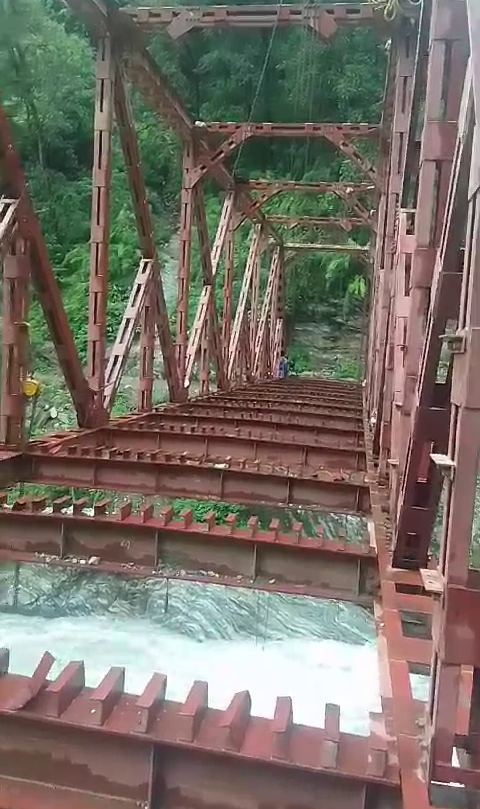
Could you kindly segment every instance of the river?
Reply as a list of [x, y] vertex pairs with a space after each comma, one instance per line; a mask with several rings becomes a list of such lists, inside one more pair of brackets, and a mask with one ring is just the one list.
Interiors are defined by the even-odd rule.
[[[369, 731], [369, 712], [380, 710], [374, 623], [370, 613], [354, 604], [185, 582], [125, 579], [94, 572], [48, 568], [40, 565], [0, 566], [0, 645], [11, 648], [11, 670], [30, 675], [44, 650], [48, 650], [56, 657], [55, 674], [71, 659], [85, 659], [88, 685], [96, 685], [111, 665], [126, 666], [126, 690], [140, 693], [154, 670], [168, 675], [167, 698], [183, 700], [195, 679], [208, 680], [210, 706], [224, 709], [236, 691], [249, 689], [252, 699], [252, 713], [272, 717], [276, 696], [290, 695], [293, 700], [295, 722], [322, 726], [326, 701], [341, 705], [341, 730], [367, 735]], [[418, 697], [426, 695], [424, 678], [411, 678]]]

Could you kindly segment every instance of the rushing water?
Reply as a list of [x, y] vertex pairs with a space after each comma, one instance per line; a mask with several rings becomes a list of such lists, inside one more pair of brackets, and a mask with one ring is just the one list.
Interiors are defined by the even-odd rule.
[[249, 689], [254, 713], [272, 717], [276, 696], [291, 695], [296, 722], [323, 726], [325, 702], [341, 704], [341, 729], [366, 735], [369, 731], [369, 712], [380, 710], [378, 678], [373, 618], [367, 611], [352, 604], [178, 581], [130, 580], [88, 571], [55, 569], [34, 565], [5, 565], [0, 568], [0, 646], [11, 647], [11, 669], [29, 675], [46, 648], [56, 657], [55, 674], [71, 659], [85, 659], [88, 685], [96, 685], [111, 665], [126, 666], [126, 689], [137, 694], [142, 690], [154, 670], [168, 674], [168, 698], [182, 700], [196, 678], [209, 682], [209, 703], [214, 707], [225, 708], [236, 691]]

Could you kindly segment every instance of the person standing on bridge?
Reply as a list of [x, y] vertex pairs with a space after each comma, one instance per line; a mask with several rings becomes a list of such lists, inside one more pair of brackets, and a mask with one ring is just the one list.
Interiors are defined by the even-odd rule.
[[288, 359], [286, 354], [282, 353], [280, 357], [278, 371], [278, 378], [282, 379], [287, 378], [289, 370], [289, 366]]

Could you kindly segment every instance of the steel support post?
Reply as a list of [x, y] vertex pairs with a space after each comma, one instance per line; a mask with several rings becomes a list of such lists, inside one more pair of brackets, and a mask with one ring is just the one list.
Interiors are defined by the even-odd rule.
[[234, 378], [236, 367], [238, 351], [243, 329], [248, 327], [246, 316], [248, 297], [251, 288], [252, 278], [258, 254], [260, 250], [262, 239], [262, 229], [260, 225], [255, 225], [252, 232], [249, 254], [244, 272], [243, 279], [232, 332], [229, 350], [228, 375], [229, 380]]
[[[417, 297], [421, 288], [430, 300], [424, 345], [414, 408], [411, 417], [404, 387], [402, 415], [405, 423], [404, 434], [408, 443], [405, 459], [401, 489], [397, 505], [396, 530], [394, 544], [394, 562], [396, 566], [425, 567], [441, 488], [441, 477], [430, 457], [431, 452], [445, 454], [448, 443], [448, 428], [451, 375], [450, 370], [443, 379], [437, 374], [441, 355], [442, 337], [446, 332], [449, 321], [458, 322], [461, 260], [460, 252], [465, 223], [466, 208], [462, 191], [468, 182], [468, 157], [471, 138], [471, 72], [468, 71], [464, 85], [458, 134], [452, 157], [454, 170], [449, 170], [450, 182], [447, 197], [442, 206], [444, 221], [441, 236], [435, 237], [439, 247], [436, 258], [433, 276], [429, 276], [428, 289], [416, 286]], [[420, 317], [421, 313], [414, 309], [412, 298], [415, 291], [415, 265], [418, 277], [426, 278], [430, 268], [432, 248], [426, 248], [427, 264], [423, 263], [418, 248], [418, 214], [416, 220], [415, 245], [417, 265], [413, 254], [410, 296], [409, 323], [415, 313]], [[452, 14], [456, 11], [455, 29], [459, 37], [462, 20], [465, 40], [467, 35], [465, 9], [454, 3], [447, 7]], [[452, 17], [446, 16], [442, 30], [452, 31]], [[409, 348], [407, 344], [404, 372], [406, 378], [410, 369], [407, 362]], [[455, 95], [461, 94], [461, 88], [454, 86]], [[456, 53], [460, 53], [460, 42], [456, 41]]]
[[195, 362], [207, 319], [211, 319], [210, 328], [216, 329], [216, 333], [212, 337], [214, 341], [212, 348], [217, 367], [217, 383], [219, 387], [224, 388], [226, 384], [224, 367], [226, 367], [224, 333], [219, 334], [220, 328], [216, 311], [215, 290], [215, 279], [229, 230], [233, 209], [233, 192], [227, 193], [222, 210], [213, 246], [210, 252], [206, 219], [204, 211], [204, 201], [200, 186], [195, 187], [195, 209], [204, 278], [204, 285], [200, 295], [194, 322], [191, 328], [187, 350], [185, 385], [186, 389], [190, 384]]
[[21, 447], [25, 439], [25, 426], [26, 398], [22, 387], [28, 372], [28, 347], [29, 343], [28, 322], [30, 262], [29, 244], [20, 237], [14, 237], [3, 263], [2, 308], [2, 354], [1, 377], [0, 426], [0, 444], [16, 447]]
[[179, 255], [178, 274], [176, 353], [181, 385], [184, 386], [186, 367], [186, 360], [188, 340], [189, 286], [190, 282], [192, 235], [192, 230], [194, 211], [193, 197], [194, 191], [194, 186], [192, 182], [192, 175], [195, 165], [193, 140], [186, 142], [183, 161], [183, 170], [180, 209]]
[[199, 379], [200, 383], [199, 390], [201, 396], [208, 394], [210, 390], [210, 350], [211, 336], [213, 328], [213, 320], [211, 312], [212, 304], [211, 300], [207, 306], [207, 316], [204, 321], [201, 338], [200, 345]]
[[269, 332], [269, 316], [271, 312], [274, 287], [278, 288], [278, 278], [280, 263], [280, 248], [275, 248], [272, 255], [266, 290], [264, 296], [253, 353], [253, 375], [256, 380], [266, 376], [272, 364], [270, 354], [271, 343]]
[[258, 314], [260, 294], [260, 282], [262, 270], [262, 263], [264, 243], [262, 237], [262, 242], [259, 247], [253, 267], [250, 292], [250, 307], [249, 340], [251, 355], [250, 364], [253, 368], [255, 361], [256, 339], [258, 326]]
[[[116, 396], [127, 357], [133, 341], [135, 330], [141, 315], [145, 313], [148, 308], [145, 304], [147, 297], [147, 292], [151, 283], [154, 270], [154, 261], [142, 259], [138, 268], [116, 339], [110, 353], [105, 376], [105, 384], [104, 407], [110, 413]], [[147, 356], [141, 351], [140, 362], [144, 363]], [[148, 316], [148, 324], [153, 329], [152, 319]], [[142, 377], [145, 369], [141, 369]]]
[[[197, 184], [194, 189], [193, 201], [200, 251], [200, 256], [203, 275], [205, 295], [206, 300], [203, 332], [206, 343], [207, 356], [210, 349], [211, 349], [216, 367], [217, 385], [218, 389], [225, 389], [227, 385], [224, 364], [220, 327], [217, 314], [215, 295], [215, 278], [220, 252], [218, 243], [214, 245], [216, 262], [215, 269], [212, 263], [212, 256], [208, 232], [205, 208], [205, 202], [201, 185]], [[188, 356], [188, 367], [191, 372], [191, 356]], [[226, 233], [226, 220], [222, 222], [224, 232]], [[187, 382], [188, 375], [184, 381]]]
[[[433, 735], [430, 753], [430, 779], [444, 785], [444, 789], [450, 791], [452, 782], [459, 783], [480, 791], [480, 724], [479, 720], [480, 630], [478, 620], [480, 593], [478, 570], [469, 573], [469, 567], [480, 455], [480, 390], [478, 370], [480, 362], [480, 211], [479, 134], [478, 119], [475, 126], [475, 142], [471, 165], [466, 242], [457, 344], [453, 354], [453, 373], [451, 397], [450, 435], [447, 455], [438, 460], [446, 478], [446, 495], [440, 559], [443, 594], [437, 605], [434, 637], [436, 642], [432, 669], [433, 675], [430, 708]], [[460, 740], [456, 735], [462, 666], [473, 666], [473, 686], [469, 709], [470, 717], [468, 735]], [[452, 767], [452, 753], [458, 745], [459, 767]], [[477, 36], [480, 17], [475, 9], [477, 27], [472, 26], [472, 33]], [[472, 47], [478, 47], [478, 43], [473, 40]]]
[[397, 47], [392, 133], [389, 155], [390, 159], [385, 182], [383, 232], [378, 244], [376, 259], [380, 264], [378, 272], [378, 290], [377, 317], [379, 321], [375, 349], [376, 366], [374, 383], [373, 408], [377, 414], [374, 437], [374, 452], [379, 455], [380, 475], [385, 476], [390, 443], [392, 382], [391, 375], [391, 359], [388, 346], [389, 342], [389, 324], [391, 330], [391, 301], [392, 279], [395, 249], [395, 233], [397, 221], [399, 202], [402, 191], [407, 143], [411, 112], [415, 58], [414, 36], [413, 32], [403, 32]]
[[230, 341], [231, 337], [233, 308], [233, 286], [235, 266], [235, 235], [234, 218], [232, 214], [229, 218], [226, 234], [225, 245], [225, 272], [224, 277], [223, 300], [222, 327], [222, 339], [224, 354], [225, 367], [228, 367]]
[[389, 463], [390, 469], [390, 513], [395, 525], [395, 514], [400, 491], [400, 487], [406, 449], [408, 442], [408, 424], [402, 411], [404, 383], [404, 358], [409, 301], [412, 254], [414, 249], [414, 236], [413, 229], [414, 211], [400, 210], [394, 279], [394, 290], [392, 314], [393, 349], [393, 393], [391, 443]]
[[141, 324], [140, 367], [138, 404], [140, 410], [152, 409], [155, 322], [159, 324], [158, 334], [164, 362], [164, 373], [171, 401], [181, 399], [179, 379], [170, 329], [161, 274], [158, 261], [153, 224], [141, 164], [141, 160], [133, 114], [122, 69], [117, 63], [114, 93], [116, 118], [127, 174], [137, 229], [140, 250], [144, 259], [149, 261], [151, 268], [146, 289], [140, 290], [139, 283], [143, 284], [142, 264], [133, 286], [129, 301], [107, 364], [105, 406], [111, 408], [139, 320]]
[[105, 381], [106, 359], [106, 332], [108, 279], [110, 214], [111, 161], [112, 132], [114, 99], [115, 62], [113, 55], [111, 37], [108, 35], [100, 40], [97, 51], [93, 165], [91, 233], [88, 340], [87, 353], [87, 377], [95, 396], [103, 400]]
[[422, 136], [415, 224], [415, 249], [413, 255], [410, 300], [405, 357], [405, 376], [402, 411], [407, 417], [413, 413], [415, 397], [435, 259], [441, 235], [453, 156], [461, 95], [467, 60], [465, 0], [434, 0], [431, 19], [429, 55], [425, 104], [425, 117]]
[[0, 177], [10, 196], [21, 201], [17, 214], [19, 234], [30, 243], [31, 275], [39, 301], [47, 323], [54, 348], [76, 411], [79, 426], [89, 426], [103, 419], [105, 415], [104, 410], [94, 410], [92, 392], [88, 385], [64, 308], [61, 293], [48, 254], [39, 223], [33, 208], [20, 158], [13, 139], [8, 119], [0, 103]]

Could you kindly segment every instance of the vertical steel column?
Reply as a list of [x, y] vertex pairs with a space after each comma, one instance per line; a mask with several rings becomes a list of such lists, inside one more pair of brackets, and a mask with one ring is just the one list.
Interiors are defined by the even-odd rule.
[[[398, 501], [393, 560], [396, 566], [419, 567], [425, 566], [441, 488], [440, 476], [430, 458], [430, 453], [445, 453], [448, 438], [449, 396], [451, 380], [449, 373], [444, 381], [436, 379], [440, 359], [441, 335], [445, 333], [448, 321], [457, 319], [459, 295], [459, 262], [458, 253], [464, 221], [463, 212], [456, 200], [456, 189], [464, 160], [456, 158], [456, 170], [452, 175], [451, 166], [456, 148], [452, 140], [452, 130], [456, 139], [461, 96], [466, 63], [466, 14], [464, 0], [437, 0], [432, 15], [432, 46], [428, 71], [435, 107], [442, 111], [442, 121], [425, 121], [420, 178], [423, 187], [437, 192], [428, 209], [426, 198], [421, 204], [420, 194], [417, 209], [405, 365], [405, 379], [402, 414], [408, 427], [405, 431], [408, 444], [401, 490]], [[415, 331], [419, 340], [423, 338], [423, 328], [426, 333], [415, 398], [415, 407], [412, 406], [410, 338]], [[442, 170], [453, 180], [449, 195], [443, 196]], [[429, 309], [428, 316], [417, 308], [419, 301]], [[446, 72], [437, 76], [439, 58]], [[448, 120], [443, 119], [443, 109], [450, 111]], [[463, 133], [459, 132], [459, 144], [465, 141]], [[464, 153], [464, 146], [457, 147], [457, 153]], [[422, 331], [418, 332], [418, 319], [422, 324]]]
[[214, 357], [217, 371], [217, 388], [224, 389], [228, 386], [225, 374], [225, 355], [216, 307], [215, 281], [222, 252], [224, 247], [233, 208], [233, 193], [227, 193], [220, 218], [212, 250], [210, 251], [208, 231], [205, 210], [205, 203], [201, 186], [197, 183], [194, 190], [194, 209], [197, 225], [204, 284], [200, 295], [194, 320], [190, 330], [186, 356], [185, 389], [189, 387], [206, 320], [210, 318], [211, 340], [210, 350]]
[[408, 416], [412, 414], [427, 314], [435, 258], [441, 234], [454, 149], [461, 94], [466, 65], [465, 36], [466, 29], [465, 0], [434, 0], [432, 11], [424, 122], [421, 147], [415, 231], [415, 248], [412, 265], [412, 285], [410, 297], [410, 312], [407, 325], [407, 339], [405, 359], [405, 377], [403, 401], [403, 413]]
[[[246, 315], [247, 303], [251, 285], [254, 268], [261, 245], [262, 239], [262, 225], [255, 225], [253, 228], [248, 258], [244, 272], [242, 286], [235, 316], [229, 351], [228, 374], [228, 380], [236, 378], [235, 372], [238, 359], [238, 350], [241, 343], [243, 329], [249, 336], [249, 330]], [[249, 345], [247, 353], [251, 350]], [[250, 365], [250, 353], [249, 355], [249, 367]]]
[[0, 177], [10, 196], [22, 201], [17, 214], [20, 234], [29, 241], [31, 258], [31, 273], [37, 296], [45, 318], [56, 355], [75, 408], [79, 426], [92, 426], [106, 415], [101, 408], [95, 409], [92, 392], [88, 384], [63, 304], [61, 293], [50, 261], [38, 220], [33, 209], [25, 176], [4, 108], [0, 105]]
[[263, 245], [261, 244], [254, 263], [251, 286], [250, 299], [250, 338], [251, 362], [252, 368], [255, 361], [255, 354], [256, 338], [258, 327], [258, 313], [260, 290], [260, 283], [262, 260], [262, 249]]
[[[157, 252], [153, 225], [141, 163], [140, 153], [132, 110], [122, 69], [117, 63], [114, 95], [116, 118], [130, 189], [142, 258], [153, 262], [147, 288], [140, 307], [136, 312], [137, 319], [132, 323], [132, 307], [129, 303], [107, 365], [107, 384], [112, 381], [113, 362], [115, 365], [115, 377], [121, 376], [139, 318], [141, 325], [140, 364], [138, 406], [140, 410], [148, 410], [152, 408], [155, 320], [161, 325], [158, 336], [163, 356], [165, 376], [171, 400], [178, 400], [180, 396], [178, 373], [175, 364], [174, 351]], [[119, 380], [115, 379], [112, 390], [116, 390]], [[136, 279], [133, 289], [138, 285]]]
[[233, 303], [233, 289], [235, 254], [235, 239], [234, 218], [232, 215], [229, 220], [225, 244], [225, 269], [223, 299], [222, 328], [222, 339], [225, 365], [227, 368], [232, 327]]
[[[140, 411], [147, 411], [152, 409], [153, 403], [154, 365], [155, 330], [155, 297], [154, 286], [156, 278], [154, 273], [154, 281], [149, 285], [143, 306], [140, 323], [141, 332], [139, 357], [140, 363], [138, 384], [137, 407]], [[165, 376], [168, 376], [168, 366], [164, 364]]]
[[379, 172], [382, 179], [382, 189], [378, 206], [375, 249], [374, 270], [370, 294], [370, 318], [367, 344], [367, 361], [366, 396], [369, 414], [374, 411], [374, 394], [379, 358], [379, 346], [377, 342], [378, 314], [380, 303], [380, 281], [383, 264], [383, 256], [386, 234], [386, 204], [389, 185], [390, 171], [390, 161], [389, 157], [393, 119], [393, 112], [396, 83], [397, 58], [396, 41], [392, 40], [390, 48], [385, 86], [381, 125]]
[[189, 141], [185, 148], [183, 166], [180, 218], [180, 233], [178, 279], [177, 310], [177, 336], [176, 340], [177, 360], [181, 385], [183, 386], [185, 376], [188, 332], [189, 290], [191, 262], [193, 211], [193, 199], [194, 187], [191, 176], [194, 169], [194, 146], [193, 141]]
[[98, 397], [103, 397], [106, 365], [106, 327], [107, 307], [110, 215], [111, 155], [114, 96], [115, 63], [113, 58], [111, 37], [107, 36], [99, 41], [96, 66], [96, 91], [95, 106], [92, 204], [88, 336], [87, 363], [87, 376], [90, 386]]
[[473, 150], [470, 178], [468, 219], [460, 312], [453, 362], [449, 450], [444, 463], [447, 479], [440, 565], [444, 589], [443, 598], [437, 607], [432, 689], [430, 705], [433, 733], [430, 761], [431, 778], [447, 784], [454, 780], [451, 765], [457, 727], [457, 716], [462, 666], [474, 666], [474, 685], [470, 710], [470, 737], [464, 746], [468, 749], [466, 773], [459, 772], [458, 781], [480, 788], [480, 729], [478, 721], [478, 680], [480, 669], [480, 641], [478, 571], [469, 578], [469, 560], [479, 467], [480, 447], [480, 303], [480, 155], [478, 151], [479, 125], [477, 119], [476, 128], [477, 148]]
[[20, 448], [24, 440], [26, 401], [23, 391], [23, 383], [28, 373], [28, 319], [30, 260], [28, 243], [18, 236], [11, 243], [9, 253], [5, 256], [3, 269], [2, 350], [0, 418], [0, 443]]
[[272, 254], [268, 279], [262, 307], [260, 319], [253, 354], [254, 359], [253, 364], [253, 374], [254, 378], [258, 379], [265, 378], [271, 365], [270, 353], [270, 339], [268, 331], [268, 322], [272, 304], [272, 297], [275, 286], [278, 290], [278, 280], [280, 265], [280, 248], [276, 247]]
[[399, 220], [399, 230], [397, 244], [397, 257], [394, 275], [394, 294], [392, 315], [393, 321], [394, 344], [393, 349], [393, 395], [391, 449], [389, 462], [390, 468], [390, 513], [393, 520], [395, 516], [405, 455], [405, 445], [408, 441], [408, 426], [402, 413], [404, 382], [405, 350], [407, 320], [408, 316], [412, 257], [414, 246], [414, 212], [401, 209]]
[[[200, 347], [200, 353], [199, 390], [201, 395], [205, 395], [209, 393], [210, 386], [209, 381], [210, 351], [210, 345], [212, 325], [212, 317], [209, 310], [203, 326]], [[208, 308], [211, 309], [212, 303], [211, 299]]]
[[375, 351], [377, 358], [381, 365], [377, 367], [374, 394], [374, 407], [377, 412], [374, 449], [378, 453], [380, 474], [385, 476], [391, 437], [391, 427], [393, 352], [392, 348], [393, 320], [392, 314], [393, 294], [393, 268], [395, 252], [395, 235], [400, 197], [402, 192], [407, 145], [413, 94], [413, 79], [415, 63], [415, 49], [414, 32], [410, 31], [403, 34], [398, 44], [393, 117], [393, 125], [385, 207], [384, 237], [377, 256], [381, 263], [379, 275], [379, 308], [377, 313], [379, 318], [378, 341]]

